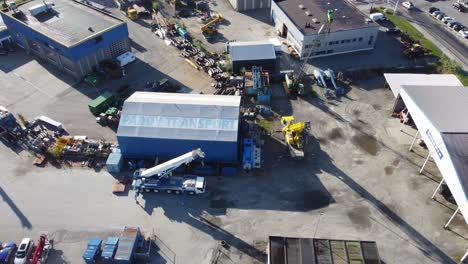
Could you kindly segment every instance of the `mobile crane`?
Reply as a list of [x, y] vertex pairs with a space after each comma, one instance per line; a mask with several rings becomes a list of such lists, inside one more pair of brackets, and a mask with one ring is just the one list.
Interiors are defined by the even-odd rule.
[[135, 200], [141, 192], [148, 192], [152, 191], [157, 193], [162, 192], [179, 194], [184, 193], [188, 193], [189, 195], [200, 194], [205, 192], [206, 185], [204, 177], [193, 176], [171, 177], [172, 171], [183, 164], [187, 164], [199, 158], [205, 158], [205, 153], [200, 149], [196, 149], [173, 159], [148, 169], [142, 169], [136, 170], [134, 174], [135, 186]]
[[294, 159], [300, 159], [304, 158], [304, 152], [305, 146], [307, 142], [306, 132], [310, 129], [310, 121], [304, 122], [294, 122], [295, 119], [294, 116], [284, 116], [280, 119], [283, 126], [282, 131], [291, 156]]
[[216, 13], [213, 15], [213, 19], [211, 20], [203, 26], [201, 28], [202, 33], [206, 36], [207, 35], [212, 35], [216, 33], [217, 33], [217, 31], [215, 27], [216, 24], [220, 22], [224, 19], [223, 15], [220, 13]]

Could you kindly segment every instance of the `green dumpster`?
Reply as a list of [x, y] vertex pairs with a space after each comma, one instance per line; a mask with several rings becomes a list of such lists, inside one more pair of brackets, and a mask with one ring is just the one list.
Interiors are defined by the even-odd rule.
[[96, 116], [104, 112], [109, 108], [114, 106], [116, 101], [114, 96], [112, 93], [108, 92], [104, 92], [104, 93], [100, 95], [100, 96], [93, 100], [88, 104], [89, 110]]

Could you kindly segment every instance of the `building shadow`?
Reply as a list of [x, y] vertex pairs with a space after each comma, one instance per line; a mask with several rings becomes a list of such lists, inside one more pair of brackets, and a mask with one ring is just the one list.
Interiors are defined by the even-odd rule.
[[16, 205], [11, 199], [7, 193], [0, 187], [0, 197], [1, 195], [3, 201], [8, 205], [18, 218], [20, 221], [23, 228], [32, 229], [32, 225], [28, 219], [23, 213]]
[[252, 18], [258, 21], [262, 22], [271, 26], [274, 26], [274, 22], [273, 24], [271, 17], [270, 10], [269, 8], [265, 8], [261, 9], [250, 10], [239, 12], [242, 14]]
[[0, 70], [4, 73], [8, 73], [28, 63], [34, 59], [34, 58], [26, 54], [22, 49], [18, 48], [17, 47], [16, 51], [7, 55], [1, 56], [0, 63]]
[[[315, 162], [320, 164], [322, 170], [334, 176], [347, 185], [351, 189], [365, 199], [385, 217], [414, 241], [416, 247], [427, 257], [439, 263], [455, 263], [451, 257], [446, 254], [401, 217], [381, 201], [359, 184], [352, 178], [342, 171], [341, 169], [334, 165], [332, 158], [326, 153], [321, 150], [318, 145], [317, 153], [315, 153]], [[391, 152], [401, 160], [404, 160], [417, 168], [421, 165], [415, 163], [407, 157], [367, 132], [358, 125], [348, 120], [331, 109], [322, 101], [318, 99], [309, 102], [329, 115], [337, 121], [341, 123], [346, 123], [353, 129], [361, 135], [363, 135], [370, 140], [374, 141], [381, 147]]]
[[146, 52], [147, 50], [146, 48], [142, 46], [138, 43], [136, 42], [132, 39], [130, 39], [131, 42], [130, 43], [131, 47], [141, 53]]

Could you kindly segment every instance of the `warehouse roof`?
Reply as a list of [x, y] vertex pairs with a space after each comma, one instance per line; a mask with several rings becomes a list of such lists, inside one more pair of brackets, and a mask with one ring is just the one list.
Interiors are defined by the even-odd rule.
[[[374, 27], [379, 25], [372, 23], [367, 23], [366, 18], [358, 9], [354, 7], [345, 0], [275, 0], [274, 1], [278, 6], [288, 17], [304, 35], [316, 34], [322, 25], [327, 22], [327, 11], [331, 9], [334, 10], [334, 19], [330, 31], [333, 32], [343, 30], [347, 30], [366, 27]], [[320, 23], [314, 23], [314, 19]], [[310, 27], [306, 27], [306, 24], [310, 24]]]
[[32, 0], [18, 6], [18, 10], [21, 11], [20, 15], [14, 15], [9, 11], [4, 11], [4, 13], [25, 24], [29, 27], [38, 32], [60, 43], [65, 46], [72, 46], [86, 39], [100, 34], [125, 22], [104, 12], [92, 8], [74, 0], [53, 0], [52, 12], [44, 12], [36, 16], [31, 15], [29, 8], [43, 3], [43, 0]]
[[308, 263], [312, 264], [327, 263], [331, 264], [336, 263], [348, 264], [351, 263], [362, 263], [377, 264], [381, 263], [376, 243], [371, 241], [356, 241], [302, 238], [281, 237], [275, 236], [269, 236], [269, 264], [303, 264]]
[[242, 61], [261, 60], [265, 60], [276, 59], [276, 56], [274, 46], [271, 42], [267, 41], [247, 41], [243, 42], [233, 42], [229, 43], [229, 51], [232, 61]]
[[431, 86], [462, 86], [462, 84], [455, 75], [451, 74], [415, 74], [393, 73], [385, 73], [384, 76], [387, 82], [395, 97], [399, 97], [398, 96], [403, 85], [414, 86], [414, 85]]
[[144, 92], [136, 92], [126, 100], [124, 104], [117, 134], [118, 137], [130, 137], [197, 140], [222, 141], [236, 142], [238, 137], [238, 132], [240, 104], [240, 96], [228, 96], [197, 94], [180, 94]]
[[466, 115], [468, 111], [468, 87], [448, 86], [403, 86], [400, 94], [430, 152], [434, 154], [433, 157], [461, 211], [468, 224], [468, 201], [467, 197], [468, 191], [468, 125]]

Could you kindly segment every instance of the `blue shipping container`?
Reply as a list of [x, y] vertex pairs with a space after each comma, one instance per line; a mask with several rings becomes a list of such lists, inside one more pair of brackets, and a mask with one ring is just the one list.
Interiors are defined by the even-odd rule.
[[116, 152], [110, 154], [106, 162], [106, 164], [108, 172], [113, 173], [118, 173], [122, 170], [124, 162], [124, 160], [122, 155], [120, 152]]
[[95, 263], [101, 252], [101, 248], [102, 240], [99, 238], [90, 238], [87, 246], [82, 256], [86, 263]]
[[119, 243], [117, 249], [114, 259], [114, 263], [119, 264], [129, 264], [133, 263], [134, 258], [134, 254], [136, 250], [138, 241], [141, 235], [138, 227], [125, 227], [119, 239]]
[[108, 237], [105, 243], [104, 248], [101, 255], [102, 259], [106, 262], [109, 263], [113, 262], [114, 256], [115, 255], [118, 244], [119, 238], [117, 237]]

